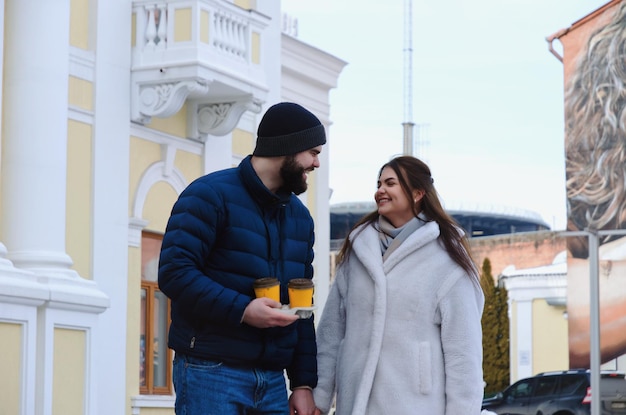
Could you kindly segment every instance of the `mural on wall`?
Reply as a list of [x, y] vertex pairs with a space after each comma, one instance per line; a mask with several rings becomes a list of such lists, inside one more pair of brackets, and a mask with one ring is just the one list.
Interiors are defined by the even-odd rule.
[[[582, 21], [568, 36], [576, 41], [561, 39], [565, 53], [565, 138], [566, 184], [568, 207], [568, 230], [575, 231], [589, 229], [605, 230], [626, 229], [626, 0], [621, 2], [612, 1], [610, 6]], [[621, 235], [601, 236], [599, 249], [600, 269], [600, 344], [601, 362], [605, 363], [626, 353], [626, 235]], [[590, 367], [589, 294], [589, 250], [587, 238], [569, 237], [567, 242], [569, 254], [568, 265], [568, 316], [570, 368]], [[567, 55], [574, 50], [573, 56]], [[571, 64], [571, 70], [566, 69]]]

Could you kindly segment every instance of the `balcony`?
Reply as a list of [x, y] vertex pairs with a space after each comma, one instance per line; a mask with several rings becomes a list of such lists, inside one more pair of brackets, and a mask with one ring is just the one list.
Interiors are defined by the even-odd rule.
[[260, 112], [262, 103], [266, 100], [268, 89], [265, 71], [259, 62], [263, 34], [270, 22], [270, 18], [252, 10], [244, 10], [224, 0], [139, 0], [133, 2], [133, 15], [131, 120], [145, 125], [153, 117], [166, 118], [172, 116], [187, 104], [188, 131], [192, 138], [201, 139], [208, 135], [225, 135], [234, 128], [245, 111]]

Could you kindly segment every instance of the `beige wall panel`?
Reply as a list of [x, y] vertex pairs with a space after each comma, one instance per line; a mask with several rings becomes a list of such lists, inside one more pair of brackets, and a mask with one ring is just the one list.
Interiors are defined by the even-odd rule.
[[190, 8], [183, 8], [179, 9], [176, 9], [174, 15], [174, 42], [187, 42], [192, 40], [191, 31], [191, 20], [192, 12]]
[[209, 35], [210, 25], [210, 19], [209, 12], [202, 9], [200, 17], [200, 26], [199, 39], [201, 43], [209, 44], [210, 39]]
[[154, 232], [164, 233], [170, 214], [172, 207], [178, 196], [175, 190], [167, 182], [158, 182], [149, 190], [144, 206], [143, 215], [143, 219], [148, 221], [148, 225], [146, 226], [146, 230], [156, 231]]
[[244, 9], [249, 10], [256, 9], [256, 0], [234, 0], [234, 4]]
[[189, 183], [203, 174], [203, 158], [199, 155], [194, 154], [187, 152], [179, 150], [176, 155], [175, 162], [175, 166], [184, 176], [187, 182]]
[[70, 45], [81, 49], [88, 50], [89, 46], [89, 0], [70, 0]]
[[131, 136], [130, 141], [130, 161], [129, 184], [129, 215], [132, 215], [132, 209], [136, 191], [140, 180], [146, 169], [151, 165], [161, 160], [161, 148], [159, 144], [154, 143]]
[[142, 408], [141, 413], [141, 415], [174, 415], [174, 411], [172, 409], [162, 408]]
[[532, 310], [533, 320], [532, 324], [533, 330], [533, 372], [536, 373], [555, 370], [566, 370], [569, 368], [568, 333], [568, 323], [564, 316], [565, 307], [556, 307], [548, 305], [544, 299], [537, 299], [533, 301]]
[[141, 269], [141, 249], [136, 247], [129, 247], [128, 252], [128, 298], [127, 305], [128, 309], [127, 320], [127, 333], [126, 346], [127, 354], [126, 358], [127, 364], [127, 391], [128, 397], [139, 394], [139, 375], [140, 325]]
[[244, 157], [250, 154], [254, 151], [256, 135], [250, 132], [239, 129], [234, 129], [232, 133], [232, 150], [233, 154]]
[[187, 137], [186, 125], [187, 109], [186, 104], [175, 114], [168, 118], [163, 118], [153, 117], [147, 127], [172, 135], [183, 138]]
[[92, 231], [91, 227], [93, 210], [92, 203], [92, 126], [77, 121], [69, 120], [68, 125], [67, 191], [66, 202], [66, 249], [74, 263], [73, 267], [82, 277], [91, 278], [91, 241]]
[[260, 33], [254, 32], [252, 32], [251, 39], [251, 62], [254, 64], [260, 64], [261, 46], [261, 37]]
[[22, 338], [23, 326], [19, 324], [4, 323], [0, 323], [0, 337], [1, 341], [0, 366], [0, 405], [0, 415], [16, 414], [20, 413], [20, 404], [21, 394], [20, 387], [22, 380], [21, 375], [23, 367], [21, 367], [22, 359]]
[[93, 111], [93, 85], [91, 82], [71, 76], [69, 78], [69, 105], [77, 107], [89, 111]]
[[54, 333], [53, 369], [52, 410], [52, 415], [80, 415], [84, 413], [85, 400], [86, 368], [86, 333], [83, 331], [59, 328], [55, 328]]
[[[2, 167], [2, 160], [3, 154], [6, 154], [3, 147], [6, 140], [8, 140], [7, 136], [4, 131], [4, 127], [0, 132], [0, 167]], [[3, 127], [7, 124], [4, 121], [5, 118], [10, 116], [9, 111], [7, 111], [7, 107], [4, 103], [4, 97], [0, 97], [3, 101], [2, 109], [3, 107], [2, 116], [2, 125]], [[2, 213], [2, 180], [0, 180], [0, 213]], [[2, 234], [2, 222], [0, 219], [0, 241], [3, 241]], [[2, 83], [4, 84], [4, 79], [2, 79]]]
[[[0, 136], [0, 169], [2, 165], [2, 159], [1, 157], [3, 152], [2, 143], [3, 145], [2, 136]], [[0, 186], [0, 214], [1, 214], [3, 210], [2, 206], [3, 202], [2, 191], [2, 186]], [[2, 222], [0, 219], [0, 241], [3, 241], [3, 233], [1, 224]], [[5, 135], [1, 131], [0, 134]]]

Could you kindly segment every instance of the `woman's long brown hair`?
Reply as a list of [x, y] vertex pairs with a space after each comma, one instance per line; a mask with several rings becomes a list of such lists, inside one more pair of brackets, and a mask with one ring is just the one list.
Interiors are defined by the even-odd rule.
[[[379, 171], [378, 178], [386, 167], [391, 168], [396, 174], [403, 190], [409, 200], [413, 200], [413, 190], [422, 190], [426, 193], [419, 202], [413, 205], [413, 211], [415, 218], [422, 211], [429, 220], [438, 222], [440, 229], [439, 240], [453, 260], [469, 274], [478, 279], [476, 267], [471, 257], [469, 245], [467, 238], [453, 218], [443, 209], [433, 183], [430, 169], [423, 161], [411, 156], [399, 156], [384, 164]], [[362, 218], [355, 224], [350, 233], [355, 229], [364, 224], [375, 226], [380, 215], [376, 209]], [[352, 250], [352, 244], [348, 234], [336, 258], [339, 264], [348, 258]]]

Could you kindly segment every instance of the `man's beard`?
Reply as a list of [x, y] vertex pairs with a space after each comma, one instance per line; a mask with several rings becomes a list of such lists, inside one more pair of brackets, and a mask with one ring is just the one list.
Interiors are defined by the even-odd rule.
[[280, 169], [280, 175], [283, 182], [282, 189], [288, 192], [292, 192], [297, 195], [298, 195], [306, 191], [308, 186], [304, 174], [306, 169], [296, 162], [295, 156], [292, 155], [285, 158]]

